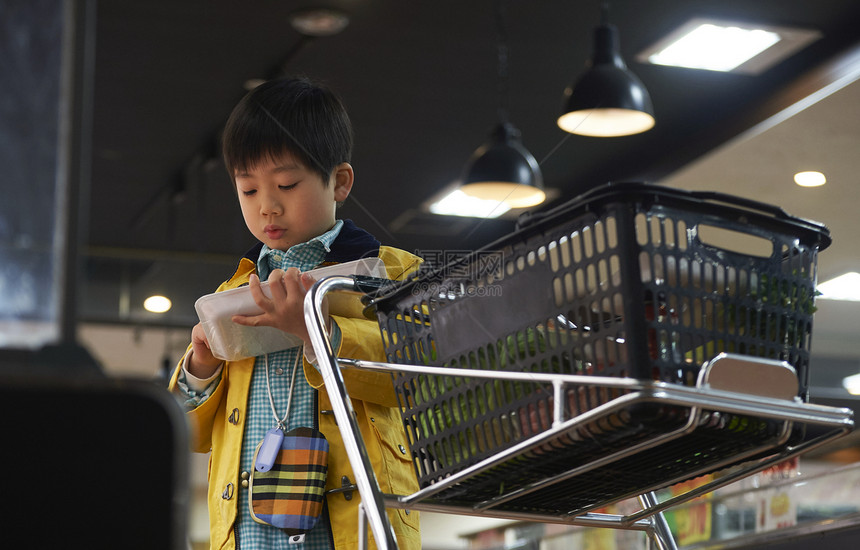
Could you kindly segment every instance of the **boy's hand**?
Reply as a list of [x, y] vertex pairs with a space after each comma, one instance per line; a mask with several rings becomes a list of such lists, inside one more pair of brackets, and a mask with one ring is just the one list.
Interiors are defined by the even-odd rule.
[[221, 360], [215, 357], [212, 353], [202, 325], [199, 323], [192, 328], [192, 352], [188, 359], [187, 368], [189, 373], [198, 378], [202, 379], [206, 379], [213, 375], [220, 364]]
[[[305, 324], [303, 307], [305, 296], [316, 280], [308, 273], [302, 274], [295, 268], [290, 268], [286, 271], [275, 269], [270, 274], [268, 280], [271, 299], [265, 296], [261, 288], [259, 278], [252, 274], [249, 281], [250, 290], [256, 304], [264, 311], [260, 314], [244, 316], [236, 315], [232, 317], [232, 321], [238, 324], [246, 326], [271, 326], [300, 337], [306, 344], [310, 346], [310, 340], [307, 328]], [[323, 311], [328, 316], [327, 309]]]

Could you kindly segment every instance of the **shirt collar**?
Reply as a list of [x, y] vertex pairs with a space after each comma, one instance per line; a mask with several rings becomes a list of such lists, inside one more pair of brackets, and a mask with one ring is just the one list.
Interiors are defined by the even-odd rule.
[[303, 243], [296, 244], [286, 251], [272, 249], [263, 244], [257, 263], [258, 274], [261, 280], [266, 280], [273, 269], [286, 269], [290, 267], [296, 267], [302, 271], [306, 271], [312, 269], [320, 264], [330, 250], [332, 244], [339, 234], [344, 224], [343, 220], [337, 220], [334, 226], [326, 232]]

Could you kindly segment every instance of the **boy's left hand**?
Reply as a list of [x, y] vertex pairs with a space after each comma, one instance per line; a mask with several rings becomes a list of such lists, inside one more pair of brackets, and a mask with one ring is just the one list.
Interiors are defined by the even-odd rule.
[[[304, 317], [303, 305], [306, 293], [316, 281], [311, 275], [306, 273], [302, 274], [295, 268], [290, 268], [285, 271], [278, 269], [272, 271], [268, 278], [269, 288], [271, 292], [271, 298], [266, 297], [261, 288], [259, 279], [255, 274], [250, 275], [249, 285], [253, 299], [264, 312], [256, 315], [234, 315], [231, 320], [238, 324], [246, 326], [271, 326], [300, 337], [309, 346], [310, 340]], [[324, 308], [325, 317], [329, 316], [326, 308]]]

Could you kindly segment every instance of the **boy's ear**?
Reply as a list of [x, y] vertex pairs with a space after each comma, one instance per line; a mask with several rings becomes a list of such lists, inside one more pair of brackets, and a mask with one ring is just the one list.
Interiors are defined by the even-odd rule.
[[351, 190], [354, 179], [354, 174], [352, 166], [348, 163], [340, 163], [335, 169], [334, 174], [334, 197], [336, 202], [340, 203], [346, 200]]

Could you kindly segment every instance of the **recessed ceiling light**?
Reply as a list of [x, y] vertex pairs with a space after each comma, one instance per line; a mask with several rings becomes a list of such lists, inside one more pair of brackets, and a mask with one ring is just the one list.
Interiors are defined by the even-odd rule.
[[819, 284], [817, 289], [821, 294], [818, 298], [847, 301], [860, 301], [860, 273], [854, 272], [849, 272], [828, 281]]
[[823, 173], [816, 171], [802, 171], [804, 172], [799, 172], [794, 175], [794, 180], [797, 185], [804, 187], [815, 187], [824, 185], [826, 182], [826, 178]]
[[346, 14], [338, 10], [322, 8], [307, 8], [292, 13], [289, 17], [291, 25], [299, 32], [307, 36], [318, 37], [325, 37], [334, 35], [343, 31], [349, 25], [349, 19]]
[[707, 18], [694, 18], [636, 56], [637, 61], [655, 64], [718, 71], [757, 74], [779, 62], [819, 37], [820, 33], [816, 31], [769, 25], [762, 25]]
[[172, 306], [172, 302], [167, 297], [159, 295], [154, 295], [147, 298], [144, 301], [143, 305], [146, 310], [155, 313], [166, 313]]

